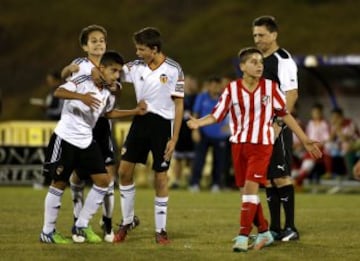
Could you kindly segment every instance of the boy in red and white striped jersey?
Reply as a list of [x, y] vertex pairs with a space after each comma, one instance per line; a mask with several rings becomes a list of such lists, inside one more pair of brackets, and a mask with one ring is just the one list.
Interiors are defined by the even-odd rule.
[[272, 125], [274, 116], [282, 117], [284, 121], [293, 131], [297, 135], [307, 151], [315, 158], [321, 157], [321, 152], [315, 142], [309, 139], [293, 117], [286, 111], [285, 98], [275, 81], [262, 78], [263, 68], [263, 55], [257, 48], [250, 47], [241, 50], [239, 54], [240, 68], [243, 73], [243, 78], [230, 82], [225, 88], [217, 103], [213, 109], [212, 113], [198, 119], [192, 117], [187, 123], [190, 129], [195, 129], [221, 121], [229, 112], [230, 118], [231, 142], [236, 182], [237, 186], [243, 187], [239, 234], [234, 240], [233, 250], [237, 252], [248, 251], [248, 237], [251, 231], [253, 223], [258, 227], [258, 234], [253, 246], [255, 250], [271, 244], [274, 240], [268, 229], [268, 223], [264, 216], [258, 193], [260, 184], [265, 185], [267, 170], [270, 159], [275, 138], [274, 130]]

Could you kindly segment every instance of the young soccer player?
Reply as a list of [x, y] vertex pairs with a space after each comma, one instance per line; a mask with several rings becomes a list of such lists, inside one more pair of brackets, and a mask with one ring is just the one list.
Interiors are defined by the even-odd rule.
[[155, 188], [155, 200], [154, 204], [155, 218], [155, 241], [160, 244], [169, 244], [166, 228], [168, 199], [168, 178], [167, 174], [170, 164], [170, 160], [178, 140], [183, 114], [184, 78], [182, 70], [179, 64], [166, 56], [162, 51], [162, 42], [160, 32], [155, 28], [147, 27], [133, 34], [137, 57], [141, 58], [127, 64], [123, 67], [123, 80], [134, 84], [137, 100], [143, 99], [147, 103], [148, 113], [144, 116], [135, 116], [122, 150], [122, 156], [119, 167], [120, 189], [120, 197], [123, 220], [113, 241], [120, 242], [124, 241], [128, 232], [132, 227], [134, 216], [135, 186], [133, 178], [136, 163], [145, 163], [150, 150], [154, 159], [152, 168], [155, 172], [154, 184]]
[[263, 72], [263, 56], [259, 49], [251, 47], [243, 49], [239, 52], [240, 68], [243, 73], [243, 78], [230, 82], [226, 87], [211, 113], [199, 119], [193, 118], [188, 121], [188, 125], [192, 130], [224, 120], [225, 115], [230, 114], [230, 122], [232, 155], [237, 186], [243, 187], [239, 234], [234, 240], [233, 251], [240, 252], [248, 250], [248, 237], [254, 223], [258, 229], [258, 234], [254, 244], [255, 250], [271, 244], [274, 240], [268, 229], [268, 223], [264, 216], [258, 193], [260, 183], [265, 186], [267, 169], [272, 152], [272, 148], [274, 141], [273, 116], [282, 116], [284, 120], [299, 138], [309, 153], [315, 157], [320, 157], [321, 153], [315, 142], [308, 138], [294, 119], [287, 111], [285, 105], [285, 99], [276, 82], [261, 77]]
[[[56, 127], [48, 145], [44, 166], [44, 174], [51, 176], [52, 180], [45, 200], [44, 223], [40, 238], [40, 242], [62, 244], [71, 242], [55, 230], [55, 226], [61, 204], [61, 199], [71, 173], [76, 169], [78, 174], [81, 178], [91, 178], [93, 185], [89, 192], [75, 224], [73, 241], [78, 243], [89, 242], [95, 243], [103, 241], [100, 237], [94, 233], [88, 223], [102, 202], [109, 189], [110, 179], [106, 172], [105, 165], [99, 148], [93, 139], [92, 129], [102, 113], [109, 118], [115, 118], [145, 113], [146, 104], [141, 101], [136, 109], [130, 110], [120, 110], [114, 109], [114, 100], [109, 90], [101, 85], [96, 84], [90, 76], [77, 81], [69, 81], [58, 88], [55, 92], [55, 96], [65, 100], [61, 118]], [[102, 57], [99, 68], [107, 84], [111, 85], [119, 78], [123, 63], [123, 59], [117, 52], [106, 52]]]
[[[107, 32], [104, 27], [97, 25], [91, 25], [82, 29], [82, 30], [79, 36], [79, 42], [81, 47], [88, 56], [75, 59], [71, 64], [65, 67], [62, 71], [62, 77], [68, 80], [77, 81], [85, 78], [91, 75], [92, 69], [99, 67], [100, 61], [102, 56], [106, 50]], [[100, 147], [103, 159], [105, 163], [107, 172], [111, 180], [109, 185], [109, 189], [104, 198], [102, 224], [104, 231], [104, 240], [107, 242], [113, 242], [114, 235], [112, 227], [112, 220], [114, 205], [114, 181], [116, 173], [115, 162], [114, 147], [111, 128], [111, 120], [101, 115], [93, 129], [93, 135], [96, 142]], [[70, 180], [70, 185], [74, 207], [73, 214], [75, 223], [83, 204], [85, 181], [80, 179], [76, 174], [72, 174]], [[114, 83], [111, 87], [111, 91], [116, 91], [118, 86]], [[94, 77], [99, 81], [101, 80]]]

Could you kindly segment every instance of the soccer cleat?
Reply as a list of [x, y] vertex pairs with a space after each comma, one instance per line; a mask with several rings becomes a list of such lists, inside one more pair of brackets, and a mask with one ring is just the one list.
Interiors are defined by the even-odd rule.
[[253, 247], [255, 250], [259, 250], [263, 248], [264, 247], [271, 245], [274, 241], [274, 239], [270, 231], [265, 231], [267, 232], [259, 233], [257, 236]]
[[299, 234], [297, 230], [295, 229], [293, 229], [289, 227], [285, 229], [282, 233], [282, 237], [281, 241], [286, 242], [294, 240], [299, 240]]
[[71, 240], [65, 237], [59, 233], [54, 230], [54, 231], [48, 234], [41, 232], [40, 237], [40, 242], [45, 243], [63, 244], [67, 244], [71, 243]]
[[104, 234], [104, 241], [109, 243], [113, 243], [115, 235], [113, 231], [112, 231], [109, 233]]
[[[116, 243], [120, 243], [124, 241], [127, 235], [128, 231], [132, 230], [138, 226], [139, 226], [140, 222], [139, 218], [136, 216], [134, 216], [133, 221], [130, 223], [125, 225], [121, 224], [119, 228], [119, 229], [114, 236], [113, 242]], [[122, 221], [121, 223], [123, 223]]]
[[166, 245], [170, 243], [170, 240], [168, 239], [167, 232], [164, 230], [159, 231], [161, 232], [156, 232], [155, 237], [155, 239], [156, 243], [157, 243], [161, 245]]
[[235, 242], [233, 246], [233, 251], [236, 252], [247, 252], [248, 248], [248, 242], [249, 240], [247, 236], [239, 235], [232, 240], [235, 241]]
[[73, 241], [76, 243], [82, 243], [86, 242], [93, 243], [98, 243], [102, 242], [102, 241], [101, 237], [96, 234], [92, 229], [90, 226], [88, 227], [81, 227], [83, 228], [78, 227], [74, 227], [73, 233], [74, 232], [75, 232], [72, 236]]

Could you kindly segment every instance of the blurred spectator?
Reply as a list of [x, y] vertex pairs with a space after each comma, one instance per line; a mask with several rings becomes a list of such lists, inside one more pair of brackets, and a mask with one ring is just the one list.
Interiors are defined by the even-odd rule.
[[58, 86], [62, 83], [60, 72], [56, 71], [52, 71], [54, 72], [49, 72], [46, 76], [45, 81], [45, 85], [46, 85], [48, 89], [48, 93], [45, 99], [32, 98], [30, 101], [31, 104], [42, 107], [45, 111], [45, 113], [46, 119], [51, 120], [59, 120], [61, 116], [61, 113], [63, 105], [63, 100], [58, 98], [54, 97], [54, 92]]
[[[195, 192], [200, 191], [200, 183], [207, 153], [209, 148], [212, 147], [212, 167], [211, 172], [212, 180], [212, 184], [211, 188], [212, 192], [216, 192], [220, 190], [220, 186], [226, 158], [229, 157], [227, 146], [230, 134], [228, 126], [228, 121], [226, 119], [220, 123], [203, 127], [198, 130], [193, 130], [192, 135], [195, 145], [195, 159], [193, 164], [192, 173], [190, 184], [190, 191]], [[196, 118], [202, 117], [210, 113], [215, 105], [222, 91], [221, 79], [218, 77], [211, 77], [203, 83], [205, 91], [197, 95], [193, 109], [193, 113]]]
[[194, 77], [190, 76], [186, 76], [185, 81], [184, 94], [185, 92], [184, 101], [184, 112], [183, 119], [179, 135], [179, 139], [176, 145], [175, 150], [173, 156], [174, 164], [173, 162], [174, 177], [174, 181], [171, 186], [172, 189], [176, 189], [180, 187], [184, 166], [191, 166], [195, 154], [194, 151], [194, 143], [192, 139], [191, 133], [192, 131], [188, 128], [186, 123], [192, 113], [192, 108], [193, 108], [198, 90], [198, 85], [197, 81]]
[[331, 113], [331, 120], [330, 118], [331, 129], [329, 142], [326, 143], [325, 148], [325, 153], [330, 157], [325, 157], [327, 168], [330, 170], [331, 174], [339, 177], [339, 184], [330, 190], [329, 189], [329, 193], [334, 193], [338, 192], [341, 188], [341, 180], [345, 178], [349, 178], [355, 161], [356, 152], [354, 147], [356, 141], [359, 137], [359, 132], [357, 127], [353, 121], [349, 118], [345, 118], [342, 109], [338, 108], [334, 108]]
[[[311, 118], [306, 126], [306, 133], [311, 140], [319, 141], [319, 148], [323, 151], [325, 143], [329, 140], [330, 134], [330, 130], [328, 122], [324, 119], [323, 110], [323, 105], [318, 103], [317, 103], [312, 106], [311, 113]], [[318, 183], [320, 175], [324, 173], [324, 163], [323, 158], [317, 159], [312, 158], [308, 153], [304, 153], [302, 157], [302, 162], [298, 174], [292, 177], [295, 179], [297, 190], [302, 187], [304, 179], [308, 177], [313, 174], [316, 182]], [[317, 170], [316, 173], [313, 171]]]

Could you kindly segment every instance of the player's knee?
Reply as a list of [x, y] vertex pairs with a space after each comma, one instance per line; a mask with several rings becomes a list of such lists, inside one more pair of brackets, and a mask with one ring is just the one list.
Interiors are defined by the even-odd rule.
[[124, 185], [128, 185], [133, 184], [133, 177], [132, 173], [130, 173], [119, 171], [118, 173], [120, 180], [121, 184]]
[[109, 186], [111, 180], [109, 175], [108, 175], [104, 173], [105, 174], [102, 174], [92, 175], [92, 179], [94, 184], [99, 187], [105, 188]]
[[67, 185], [67, 183], [63, 181], [52, 181], [50, 185], [53, 187], [64, 191]]

